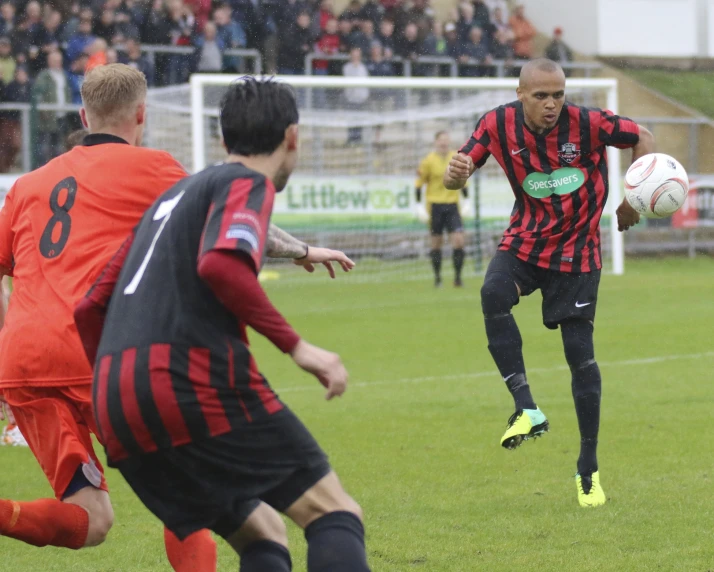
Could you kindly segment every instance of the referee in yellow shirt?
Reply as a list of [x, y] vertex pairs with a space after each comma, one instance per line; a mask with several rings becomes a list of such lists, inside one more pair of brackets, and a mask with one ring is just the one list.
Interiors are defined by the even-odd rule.
[[[431, 250], [430, 255], [435, 277], [435, 286], [441, 286], [442, 247], [444, 231], [448, 232], [453, 251], [453, 262], [455, 274], [454, 286], [459, 287], [463, 286], [461, 275], [465, 257], [463, 226], [459, 206], [460, 192], [446, 189], [443, 184], [443, 177], [453, 153], [449, 135], [446, 131], [438, 131], [435, 136], [434, 150], [422, 160], [417, 172], [418, 176], [415, 186], [418, 213], [420, 218], [430, 220]], [[422, 201], [422, 187], [426, 184], [425, 208]], [[463, 188], [461, 193], [467, 198], [467, 188]]]

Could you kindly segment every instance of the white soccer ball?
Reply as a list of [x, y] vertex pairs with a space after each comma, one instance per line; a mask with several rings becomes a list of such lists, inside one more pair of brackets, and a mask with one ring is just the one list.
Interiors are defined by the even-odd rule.
[[635, 161], [629, 168], [625, 176], [625, 197], [627, 201], [640, 215], [651, 218], [664, 218], [672, 215], [684, 205], [689, 189], [688, 176], [685, 170], [679, 162], [671, 156], [660, 153], [653, 153], [644, 156]]

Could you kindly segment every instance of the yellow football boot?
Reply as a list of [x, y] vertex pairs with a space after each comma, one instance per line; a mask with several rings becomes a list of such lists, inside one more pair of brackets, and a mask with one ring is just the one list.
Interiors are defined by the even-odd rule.
[[579, 503], [581, 507], [596, 507], [605, 504], [606, 500], [605, 494], [600, 484], [599, 472], [597, 471], [588, 476], [582, 476], [576, 473], [576, 484]]
[[501, 446], [507, 449], [512, 450], [516, 448], [525, 440], [543, 435], [549, 428], [549, 424], [547, 419], [540, 409], [523, 409], [515, 412], [508, 420], [508, 427], [501, 440]]

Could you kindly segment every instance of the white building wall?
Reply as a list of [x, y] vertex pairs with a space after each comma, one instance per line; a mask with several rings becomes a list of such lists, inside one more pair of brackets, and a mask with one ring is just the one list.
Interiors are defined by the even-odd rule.
[[525, 0], [521, 2], [525, 7], [526, 17], [530, 19], [536, 28], [543, 33], [550, 36], [554, 28], [561, 27], [564, 33], [564, 41], [576, 51], [588, 55], [597, 55], [598, 51], [597, 18], [598, 1], [576, 0]]
[[[622, 55], [652, 57], [675, 57], [714, 56], [714, 0], [521, 0], [526, 9], [526, 15], [542, 33], [550, 35], [555, 27], [563, 27], [565, 41], [575, 50], [583, 54], [610, 56]], [[703, 26], [702, 19], [707, 22]]]
[[598, 0], [598, 53], [605, 56], [620, 55], [666, 57], [692, 57], [698, 55], [699, 51], [697, 13], [698, 9], [697, 0]]
[[714, 57], [714, 0], [698, 0], [699, 6], [698, 14], [699, 26], [699, 36], [700, 56], [705, 57]]

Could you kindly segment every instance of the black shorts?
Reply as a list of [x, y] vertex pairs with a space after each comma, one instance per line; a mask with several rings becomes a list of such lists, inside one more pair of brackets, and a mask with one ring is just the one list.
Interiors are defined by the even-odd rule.
[[449, 233], [459, 232], [463, 231], [463, 226], [461, 217], [457, 203], [433, 203], [431, 206], [431, 226], [431, 234], [435, 236], [441, 236], [445, 230]]
[[541, 268], [519, 259], [511, 252], [499, 250], [491, 261], [487, 270], [486, 277], [494, 273], [505, 273], [518, 285], [522, 296], [527, 296], [540, 288], [543, 297], [542, 306], [543, 324], [550, 329], [556, 329], [560, 323], [569, 318], [581, 318], [593, 322], [595, 317], [598, 290], [601, 271], [597, 270], [586, 273], [567, 273]]
[[256, 421], [231, 432], [173, 448], [131, 458], [118, 462], [117, 468], [145, 506], [181, 539], [201, 529], [209, 529], [226, 538], [236, 532], [262, 500], [279, 511], [284, 511], [331, 470], [326, 456], [302, 422], [287, 407], [264, 420]]

